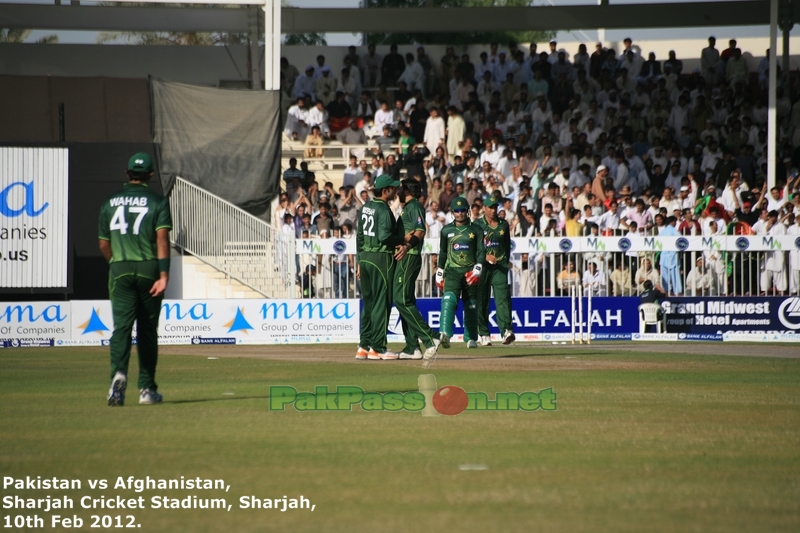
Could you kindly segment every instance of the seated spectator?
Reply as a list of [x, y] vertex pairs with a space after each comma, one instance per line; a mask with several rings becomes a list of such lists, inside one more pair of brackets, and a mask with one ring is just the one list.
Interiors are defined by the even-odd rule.
[[[350, 119], [349, 124], [349, 128], [343, 130], [336, 134], [336, 138], [345, 145], [366, 145], [367, 139], [363, 130], [359, 127], [356, 119]], [[364, 157], [365, 148], [351, 149], [350, 153], [360, 159]]]
[[308, 122], [309, 118], [308, 111], [305, 106], [305, 99], [302, 97], [298, 97], [295, 105], [289, 108], [284, 131], [284, 134], [294, 140], [304, 141], [308, 133]]
[[605, 296], [607, 290], [606, 275], [604, 271], [600, 269], [595, 261], [589, 261], [587, 264], [587, 268], [583, 276], [583, 283], [584, 293], [588, 295], [591, 291], [592, 296]]
[[330, 130], [332, 134], [335, 134], [346, 129], [350, 121], [352, 113], [352, 109], [345, 99], [345, 94], [340, 91], [336, 93], [336, 99], [328, 104], [327, 109], [329, 116]]
[[313, 129], [314, 126], [318, 126], [322, 135], [328, 140], [330, 136], [329, 115], [327, 111], [319, 100], [314, 107], [310, 110], [308, 116], [308, 126]]
[[630, 296], [633, 292], [631, 281], [631, 274], [622, 260], [616, 262], [615, 267], [609, 278], [611, 282], [613, 296]]
[[688, 274], [685, 281], [687, 295], [717, 295], [716, 286], [713, 274], [706, 267], [703, 255], [696, 258], [695, 266]]
[[564, 263], [563, 269], [558, 275], [556, 279], [558, 295], [563, 296], [568, 296], [570, 288], [577, 287], [577, 285], [581, 283], [580, 275], [575, 270], [575, 265], [574, 261], [570, 259]]
[[311, 134], [306, 137], [304, 144], [313, 148], [306, 148], [304, 152], [304, 158], [324, 158], [324, 151], [321, 147], [323, 146], [325, 140], [323, 137], [319, 126], [316, 125], [311, 128]]
[[638, 294], [642, 294], [646, 290], [646, 283], [649, 281], [651, 285], [660, 287], [661, 276], [658, 269], [654, 268], [650, 258], [643, 258], [641, 267], [636, 271], [636, 282]]

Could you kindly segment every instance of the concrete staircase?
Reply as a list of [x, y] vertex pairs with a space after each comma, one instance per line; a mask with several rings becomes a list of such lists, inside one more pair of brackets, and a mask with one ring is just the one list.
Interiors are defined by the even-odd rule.
[[180, 284], [182, 290], [181, 299], [260, 299], [264, 296], [223, 273], [210, 266], [193, 256], [185, 255], [180, 258], [182, 265], [180, 270], [182, 278]]

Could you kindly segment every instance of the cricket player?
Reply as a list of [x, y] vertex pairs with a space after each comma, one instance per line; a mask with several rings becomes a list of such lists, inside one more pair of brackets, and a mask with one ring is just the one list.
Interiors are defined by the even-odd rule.
[[395, 198], [400, 182], [385, 174], [376, 178], [373, 191], [374, 198], [366, 203], [361, 210], [356, 234], [358, 267], [357, 275], [360, 279], [362, 298], [360, 341], [355, 359], [386, 360], [398, 359], [399, 354], [387, 350], [387, 330], [393, 295], [392, 284], [395, 277], [396, 261], [402, 260], [411, 246], [406, 243], [402, 225], [396, 220], [387, 203]]
[[484, 203], [484, 216], [477, 220], [475, 224], [479, 225], [483, 231], [483, 241], [485, 249], [485, 260], [479, 286], [478, 297], [478, 331], [480, 336], [479, 341], [482, 346], [491, 346], [491, 338], [489, 328], [489, 307], [492, 290], [494, 291], [497, 324], [502, 335], [503, 344], [507, 345], [515, 340], [511, 315], [511, 295], [508, 278], [509, 268], [509, 259], [511, 251], [510, 229], [508, 224], [505, 220], [498, 217], [498, 202], [494, 196], [489, 196]]
[[[449, 348], [459, 296], [464, 302], [464, 330], [468, 348], [477, 348], [478, 330], [477, 326], [478, 314], [478, 287], [485, 258], [485, 250], [483, 242], [483, 233], [481, 227], [470, 222], [468, 212], [469, 205], [464, 197], [456, 197], [451, 202], [450, 207], [454, 217], [454, 222], [445, 226], [441, 231], [439, 250], [435, 280], [437, 285], [443, 292], [441, 307], [441, 343], [444, 348]], [[423, 368], [428, 368], [435, 360], [435, 355], [424, 361]]]
[[399, 192], [400, 200], [404, 205], [400, 219], [405, 235], [405, 243], [409, 248], [404, 258], [399, 262], [395, 272], [393, 291], [394, 304], [400, 314], [406, 346], [399, 355], [399, 359], [423, 359], [423, 354], [419, 349], [420, 339], [426, 347], [425, 356], [431, 359], [440, 345], [439, 334], [434, 332], [420, 313], [416, 305], [415, 286], [422, 264], [421, 252], [427, 227], [425, 219], [426, 215], [425, 209], [419, 201], [421, 194], [421, 187], [419, 181], [412, 179], [405, 179]]
[[127, 171], [128, 181], [121, 190], [103, 203], [100, 214], [98, 231], [100, 251], [109, 263], [109, 294], [112, 307], [114, 330], [110, 341], [111, 385], [107, 400], [109, 406], [124, 406], [127, 383], [127, 375], [131, 351], [131, 336], [134, 320], [137, 325], [137, 352], [140, 366], [138, 382], [140, 404], [162, 403], [162, 395], [158, 392], [155, 377], [158, 354], [158, 321], [164, 293], [167, 287], [170, 267], [169, 231], [173, 228], [168, 200], [148, 187], [148, 183], [153, 175], [153, 164], [149, 154], [137, 153], [130, 158]]

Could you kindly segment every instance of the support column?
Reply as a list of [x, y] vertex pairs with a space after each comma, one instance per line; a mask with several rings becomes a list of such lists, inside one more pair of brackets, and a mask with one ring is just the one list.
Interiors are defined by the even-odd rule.
[[249, 51], [249, 59], [251, 90], [261, 90], [260, 63], [258, 40], [259, 31], [258, 33], [259, 6], [248, 6], [248, 29]]
[[779, 0], [770, 0], [770, 42], [769, 46], [771, 51], [769, 59], [768, 93], [769, 97], [768, 102], [768, 131], [767, 178], [768, 190], [772, 188], [776, 185], [776, 166], [777, 144], [777, 111], [776, 107], [777, 101], [776, 91], [777, 87], [777, 42], [778, 20], [778, 6]]
[[265, 90], [280, 90], [280, 55], [281, 33], [281, 4], [280, 0], [265, 0], [264, 10], [265, 30]]

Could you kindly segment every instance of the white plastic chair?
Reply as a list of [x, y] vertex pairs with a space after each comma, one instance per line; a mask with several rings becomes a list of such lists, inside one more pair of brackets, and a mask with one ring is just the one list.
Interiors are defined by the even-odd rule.
[[[655, 303], [645, 303], [638, 306], [639, 316], [639, 327], [640, 333], [645, 333], [646, 329], [648, 325], [655, 325], [657, 333], [662, 333], [666, 332], [666, 317], [661, 306]], [[662, 319], [658, 317], [659, 312], [662, 314]]]

